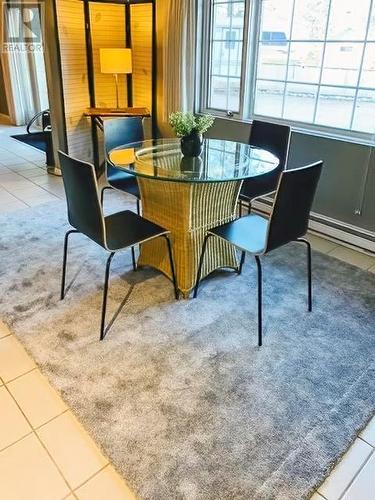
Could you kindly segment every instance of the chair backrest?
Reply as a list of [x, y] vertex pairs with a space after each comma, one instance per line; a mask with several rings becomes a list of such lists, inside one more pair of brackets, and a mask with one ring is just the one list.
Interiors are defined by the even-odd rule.
[[309, 216], [316, 190], [324, 162], [320, 161], [307, 166], [296, 169], [283, 171], [281, 174], [277, 191], [268, 228], [268, 235], [266, 247], [266, 252], [272, 250], [297, 239], [305, 235], [307, 231]]
[[140, 142], [144, 140], [143, 122], [141, 117], [128, 117], [124, 118], [116, 118], [104, 120], [104, 142], [106, 154], [112, 149], [119, 146], [136, 142]]
[[279, 169], [284, 170], [286, 166], [289, 151], [290, 135], [290, 127], [286, 125], [282, 125], [269, 122], [265, 122], [257, 120], [254, 120], [252, 124], [249, 140], [249, 144], [268, 150], [276, 156], [279, 160]]
[[99, 244], [105, 247], [105, 228], [103, 216], [98, 194], [97, 183], [94, 166], [89, 163], [75, 159], [60, 151], [58, 151], [67, 202], [69, 223], [76, 229], [84, 234]]
[[276, 190], [278, 183], [280, 174], [286, 167], [289, 150], [290, 136], [290, 128], [289, 126], [254, 120], [252, 124], [249, 140], [249, 144], [268, 150], [276, 156], [279, 160], [279, 164], [277, 168], [271, 172], [244, 181], [240, 194], [250, 199], [267, 194]]

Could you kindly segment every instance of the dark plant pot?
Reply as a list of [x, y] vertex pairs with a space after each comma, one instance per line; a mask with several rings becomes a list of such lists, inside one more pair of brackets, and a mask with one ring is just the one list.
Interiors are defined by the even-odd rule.
[[181, 159], [180, 168], [181, 172], [187, 174], [199, 174], [202, 168], [202, 164], [203, 162], [201, 158], [197, 157], [191, 157], [185, 156]]
[[203, 142], [203, 138], [202, 134], [193, 133], [189, 135], [181, 138], [181, 150], [183, 155], [187, 157], [199, 157], [202, 151]]

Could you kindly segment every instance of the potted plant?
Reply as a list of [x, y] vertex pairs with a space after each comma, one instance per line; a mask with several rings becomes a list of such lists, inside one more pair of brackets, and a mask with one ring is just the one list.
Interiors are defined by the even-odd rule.
[[203, 134], [214, 124], [214, 117], [210, 115], [206, 115], [196, 116], [192, 113], [179, 111], [170, 114], [169, 119], [170, 124], [177, 136], [181, 138], [181, 150], [183, 155], [189, 157], [196, 157], [200, 155], [202, 151], [203, 139]]

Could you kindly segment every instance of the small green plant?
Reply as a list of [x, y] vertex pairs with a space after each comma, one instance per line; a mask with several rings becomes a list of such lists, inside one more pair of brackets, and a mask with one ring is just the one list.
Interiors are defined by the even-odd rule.
[[170, 114], [169, 119], [169, 123], [175, 132], [178, 137], [184, 137], [189, 135], [193, 133], [203, 134], [212, 127], [215, 119], [212, 115], [204, 115], [196, 117], [193, 113], [185, 112], [187, 113], [178, 111]]

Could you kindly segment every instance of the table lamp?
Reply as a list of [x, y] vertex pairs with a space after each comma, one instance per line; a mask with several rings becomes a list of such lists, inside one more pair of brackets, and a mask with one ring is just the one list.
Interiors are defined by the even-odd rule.
[[132, 74], [132, 58], [131, 49], [125, 48], [100, 48], [100, 64], [101, 72], [107, 74], [113, 74], [115, 79], [116, 89], [116, 107], [119, 108], [119, 101], [118, 78], [119, 74]]

